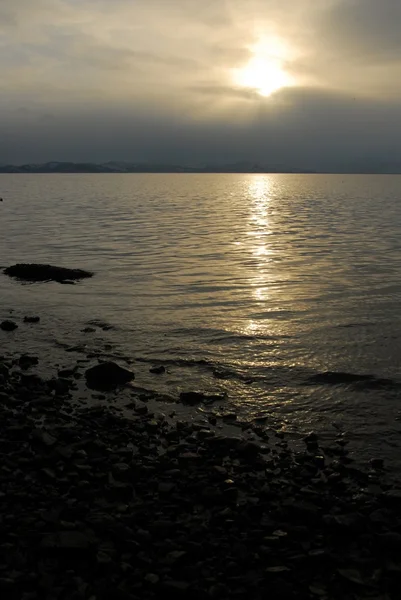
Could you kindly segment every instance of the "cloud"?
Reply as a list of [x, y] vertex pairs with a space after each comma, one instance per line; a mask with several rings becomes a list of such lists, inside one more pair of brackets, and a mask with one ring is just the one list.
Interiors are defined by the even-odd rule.
[[[0, 0], [0, 134], [8, 141], [0, 147], [0, 162], [38, 159], [107, 159], [174, 158], [184, 160], [260, 157], [309, 167], [336, 164], [362, 156], [400, 151], [401, 43], [401, 5], [398, 0], [203, 0], [12, 0]], [[298, 81], [298, 87], [286, 89], [266, 100], [252, 90], [233, 85], [231, 71], [250, 60], [253, 45], [261, 35], [282, 37], [291, 50], [284, 66]]]
[[396, 61], [401, 61], [401, 3], [397, 0], [347, 0], [336, 5], [325, 14], [320, 24], [321, 29], [332, 52], [336, 52], [340, 55], [346, 54], [348, 58], [360, 64], [369, 63], [379, 64]]
[[177, 114], [171, 106], [163, 104], [131, 108], [127, 105], [112, 106], [105, 105], [72, 106], [52, 116], [43, 112], [39, 120], [36, 110], [23, 114], [17, 111], [9, 112], [7, 122], [0, 126], [0, 138], [5, 141], [0, 150], [0, 162], [14, 162], [54, 160], [126, 160], [192, 163], [219, 162], [249, 159], [270, 164], [329, 170], [346, 168], [351, 164], [362, 165], [364, 161], [401, 160], [399, 140], [401, 136], [401, 110], [399, 105], [365, 100], [352, 101], [347, 96], [310, 89], [281, 91], [275, 103], [259, 102], [252, 113], [245, 111], [226, 119], [212, 117], [193, 119], [192, 113], [188, 115]]

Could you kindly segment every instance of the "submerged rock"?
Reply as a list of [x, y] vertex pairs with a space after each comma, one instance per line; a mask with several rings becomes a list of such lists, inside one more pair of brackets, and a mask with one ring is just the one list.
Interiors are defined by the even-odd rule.
[[63, 267], [59, 267], [46, 264], [29, 264], [21, 263], [19, 264], [13, 265], [4, 269], [4, 274], [22, 280], [35, 282], [42, 281], [54, 281], [61, 282], [78, 280], [92, 277], [94, 273], [80, 269], [72, 269]]
[[362, 381], [367, 381], [373, 379], [373, 376], [369, 375], [351, 373], [345, 372], [326, 371], [324, 372], [318, 373], [312, 376], [308, 380], [308, 382], [320, 384], [336, 385], [354, 383]]
[[27, 323], [39, 323], [40, 321], [40, 317], [38, 316], [25, 316], [24, 318], [24, 322]]
[[201, 403], [211, 403], [217, 401], [225, 400], [227, 397], [227, 393], [208, 393], [196, 391], [190, 391], [186, 392], [180, 392], [180, 400], [183, 404], [194, 405]]
[[400, 386], [399, 382], [385, 378], [378, 378], [370, 374], [363, 374], [344, 372], [327, 371], [318, 373], [308, 378], [307, 384], [336, 385], [353, 385], [363, 389], [366, 388], [398, 387]]
[[0, 323], [0, 329], [4, 330], [5, 331], [13, 331], [18, 328], [18, 326], [15, 322], [8, 320], [6, 320]]
[[149, 369], [149, 372], [153, 374], [161, 374], [165, 373], [166, 370], [164, 366], [162, 365], [158, 365], [160, 366], [154, 366]]
[[124, 385], [135, 378], [134, 373], [124, 368], [113, 362], [103, 362], [88, 369], [85, 373], [85, 375], [88, 386], [94, 389], [111, 389], [120, 385]]

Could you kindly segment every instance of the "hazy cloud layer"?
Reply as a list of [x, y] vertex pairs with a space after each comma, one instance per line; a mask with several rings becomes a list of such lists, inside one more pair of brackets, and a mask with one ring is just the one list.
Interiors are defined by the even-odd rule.
[[[397, 0], [183, 0], [11, 0], [0, 0], [0, 162], [59, 160], [157, 160], [190, 162], [219, 161], [247, 158], [313, 168], [337, 168], [350, 161], [401, 160], [401, 3]], [[289, 51], [284, 68], [294, 76], [296, 86], [282, 89], [268, 99], [233, 83], [232, 69], [245, 65], [252, 55], [251, 48], [259, 36], [280, 38], [288, 45]]]

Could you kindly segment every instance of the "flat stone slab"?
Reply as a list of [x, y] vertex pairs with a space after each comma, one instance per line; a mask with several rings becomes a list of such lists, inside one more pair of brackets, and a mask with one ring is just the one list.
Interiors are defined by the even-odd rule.
[[55, 281], [59, 282], [74, 281], [92, 277], [93, 273], [92, 272], [80, 269], [73, 269], [44, 264], [19, 263], [6, 268], [2, 271], [7, 275], [22, 280], [34, 282], [38, 282]]

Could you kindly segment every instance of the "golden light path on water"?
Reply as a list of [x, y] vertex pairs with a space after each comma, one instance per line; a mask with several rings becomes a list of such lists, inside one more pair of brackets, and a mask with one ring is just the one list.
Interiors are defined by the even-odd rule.
[[[253, 272], [250, 281], [251, 290], [254, 298], [261, 306], [264, 310], [270, 297], [269, 280], [270, 269], [268, 264], [271, 262], [272, 250], [269, 243], [269, 237], [272, 233], [269, 217], [269, 211], [271, 208], [271, 182], [270, 177], [263, 175], [253, 177], [249, 182], [248, 190], [250, 214], [247, 235], [251, 237], [252, 241], [250, 245], [252, 256]], [[261, 333], [265, 330], [266, 324], [264, 320], [258, 320], [250, 319], [246, 329], [247, 332], [252, 334]]]

